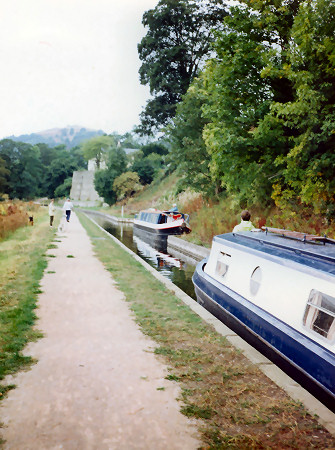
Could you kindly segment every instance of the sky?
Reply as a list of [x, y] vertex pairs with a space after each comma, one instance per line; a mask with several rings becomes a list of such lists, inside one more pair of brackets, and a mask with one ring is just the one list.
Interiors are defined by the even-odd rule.
[[54, 128], [70, 126], [80, 126], [93, 129], [101, 129], [108, 134], [114, 131], [122, 134], [131, 130], [139, 121], [139, 115], [150, 96], [148, 87], [140, 84], [138, 71], [141, 64], [137, 51], [137, 45], [146, 32], [141, 22], [144, 12], [155, 7], [159, 0], [0, 0], [0, 139], [13, 135], [28, 134]]

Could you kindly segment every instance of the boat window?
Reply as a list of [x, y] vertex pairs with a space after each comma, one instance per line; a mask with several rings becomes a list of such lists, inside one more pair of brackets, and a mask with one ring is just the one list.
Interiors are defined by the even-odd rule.
[[216, 275], [223, 277], [224, 277], [227, 272], [229, 267], [228, 262], [230, 261], [224, 256], [228, 256], [230, 255], [225, 255], [222, 251], [218, 258], [216, 266]]
[[154, 213], [151, 213], [150, 216], [150, 222], [154, 224], [157, 224], [158, 220], [158, 214]]
[[250, 278], [250, 290], [251, 294], [256, 295], [260, 287], [262, 279], [262, 272], [260, 267], [258, 265], [253, 271]]
[[161, 224], [167, 223], [166, 222], [166, 220], [167, 216], [163, 214], [160, 214], [159, 217], [158, 223]]
[[303, 325], [329, 340], [333, 340], [335, 337], [335, 298], [316, 290], [312, 290], [309, 297], [306, 308], [303, 321]]

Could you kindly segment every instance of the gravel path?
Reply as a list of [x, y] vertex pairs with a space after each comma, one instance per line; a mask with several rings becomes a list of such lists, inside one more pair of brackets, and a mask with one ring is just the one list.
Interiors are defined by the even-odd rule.
[[37, 326], [44, 334], [44, 338], [27, 346], [25, 353], [36, 358], [39, 362], [26, 372], [21, 372], [11, 379], [17, 386], [2, 403], [0, 411], [4, 427], [1, 431], [5, 449], [100, 449], [184, 449], [195, 449], [199, 447], [195, 425], [179, 412], [180, 404], [175, 400], [179, 394], [178, 385], [164, 379], [168, 370], [152, 353], [155, 343], [141, 333], [134, 320], [122, 293], [116, 288], [110, 275], [94, 255], [90, 241], [74, 212], [66, 230], [59, 235], [58, 249], [48, 250], [56, 258], [51, 258], [41, 284], [43, 292], [39, 298], [38, 321]]

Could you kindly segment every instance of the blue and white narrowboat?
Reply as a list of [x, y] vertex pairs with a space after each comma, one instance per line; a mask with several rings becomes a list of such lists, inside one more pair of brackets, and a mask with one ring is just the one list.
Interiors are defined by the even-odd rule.
[[266, 229], [266, 231], [229, 233], [214, 237], [209, 258], [199, 263], [193, 276], [193, 281], [198, 302], [229, 327], [276, 364], [335, 413], [335, 240], [276, 229]]
[[134, 230], [136, 229], [162, 236], [175, 235], [180, 235], [184, 233], [189, 233], [191, 229], [188, 222], [189, 220], [189, 216], [185, 214], [175, 211], [173, 212], [154, 209], [142, 210], [138, 215], [135, 216], [134, 223]]

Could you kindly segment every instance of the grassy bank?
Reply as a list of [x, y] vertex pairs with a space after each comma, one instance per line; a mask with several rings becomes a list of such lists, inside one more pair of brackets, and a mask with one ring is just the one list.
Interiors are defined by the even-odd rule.
[[0, 270], [1, 276], [0, 289], [0, 399], [13, 386], [3, 385], [1, 382], [7, 374], [13, 374], [18, 370], [32, 363], [32, 358], [23, 355], [21, 351], [27, 343], [39, 337], [39, 333], [32, 329], [35, 319], [36, 300], [40, 290], [39, 283], [47, 264], [45, 253], [48, 246], [54, 237], [54, 233], [49, 229], [49, 217], [46, 209], [39, 208], [34, 211], [34, 225], [22, 227], [11, 233], [4, 240], [0, 241]]
[[152, 182], [151, 185], [145, 186], [143, 190], [137, 195], [131, 198], [125, 203], [124, 201], [116, 204], [110, 207], [96, 208], [106, 213], [117, 217], [121, 217], [122, 205], [124, 210], [124, 217], [133, 218], [136, 213], [143, 209], [150, 208], [162, 208], [162, 209], [171, 207], [175, 200], [175, 189], [178, 178], [176, 174], [174, 173], [166, 177], [157, 179]]
[[[151, 185], [147, 186], [138, 194], [123, 204], [124, 216], [133, 218], [135, 213], [146, 208], [168, 209], [176, 202], [180, 210], [190, 215], [190, 224], [193, 232], [183, 237], [185, 239], [200, 245], [210, 246], [214, 235], [230, 232], [236, 224], [240, 222], [240, 213], [242, 208], [234, 202], [234, 198], [222, 198], [216, 201], [205, 199], [201, 194], [187, 191], [178, 194], [176, 190], [178, 176], [174, 173], [164, 178], [155, 180]], [[254, 225], [260, 228], [264, 226], [289, 229], [317, 235], [326, 235], [331, 238], [335, 238], [335, 224], [323, 216], [315, 214], [312, 210], [301, 205], [292, 205], [284, 210], [275, 207], [267, 207], [263, 205], [254, 205], [250, 210]], [[108, 208], [98, 208], [109, 214], [120, 217], [122, 204], [121, 203]]]
[[169, 368], [168, 379], [178, 382], [181, 389], [181, 411], [187, 416], [197, 419], [203, 442], [203, 448], [219, 449], [270, 448], [274, 449], [293, 448], [327, 448], [335, 446], [335, 440], [302, 406], [291, 399], [211, 327], [203, 321], [177, 298], [142, 266], [110, 239], [88, 219], [80, 214], [80, 219], [91, 237], [100, 238], [92, 240], [96, 253], [123, 292], [143, 332], [157, 342], [155, 352]]

